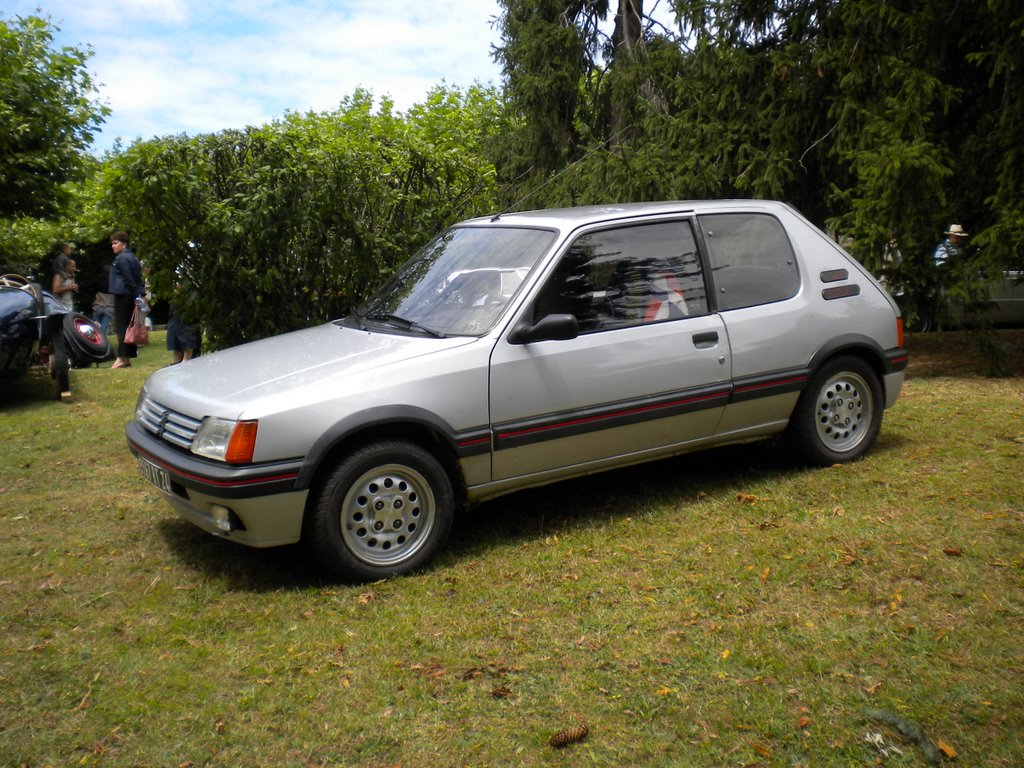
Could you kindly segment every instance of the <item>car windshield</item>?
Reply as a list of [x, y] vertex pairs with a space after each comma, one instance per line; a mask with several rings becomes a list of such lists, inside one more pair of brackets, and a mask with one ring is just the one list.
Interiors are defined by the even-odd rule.
[[480, 336], [491, 328], [529, 273], [553, 241], [555, 234], [549, 230], [494, 226], [490, 227], [456, 227], [445, 231], [425, 246], [378, 292], [355, 312], [363, 322], [381, 323], [393, 327], [436, 335]]

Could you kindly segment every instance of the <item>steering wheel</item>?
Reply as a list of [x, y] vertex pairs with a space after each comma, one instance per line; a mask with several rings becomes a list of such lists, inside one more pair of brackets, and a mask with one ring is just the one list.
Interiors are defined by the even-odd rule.
[[32, 284], [25, 277], [15, 274], [4, 274], [0, 276], [0, 287], [16, 288], [22, 290], [32, 292]]

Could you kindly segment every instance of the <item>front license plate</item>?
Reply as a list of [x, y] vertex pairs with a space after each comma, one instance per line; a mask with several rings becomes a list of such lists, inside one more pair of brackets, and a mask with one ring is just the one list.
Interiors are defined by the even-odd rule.
[[144, 478], [162, 491], [169, 494], [172, 492], [169, 472], [149, 461], [140, 455], [138, 461], [140, 472]]

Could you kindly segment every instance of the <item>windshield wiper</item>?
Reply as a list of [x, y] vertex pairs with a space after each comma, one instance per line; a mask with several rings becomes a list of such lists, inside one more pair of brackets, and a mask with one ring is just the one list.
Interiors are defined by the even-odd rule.
[[405, 318], [398, 315], [386, 313], [373, 313], [365, 316], [365, 319], [375, 321], [384, 322], [404, 330], [409, 330], [414, 329], [420, 331], [436, 338], [446, 338], [446, 334], [431, 328], [424, 326], [416, 321]]
[[363, 322], [363, 318], [356, 309], [352, 308], [345, 317], [340, 319], [335, 323], [340, 325], [346, 318], [350, 317], [354, 319], [356, 325], [360, 330], [364, 331], [368, 330]]

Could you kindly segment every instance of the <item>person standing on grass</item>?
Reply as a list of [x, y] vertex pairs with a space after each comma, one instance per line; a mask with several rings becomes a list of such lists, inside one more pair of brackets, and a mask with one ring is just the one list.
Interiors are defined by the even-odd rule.
[[113, 319], [114, 308], [113, 303], [113, 295], [109, 293], [109, 283], [110, 267], [106, 265], [102, 268], [99, 284], [100, 288], [96, 293], [93, 304], [93, 320], [99, 324], [103, 337], [108, 335]]
[[72, 246], [67, 243], [62, 246], [61, 253], [55, 258], [53, 263], [54, 271], [51, 288], [51, 292], [69, 312], [74, 310], [74, 296], [78, 288], [75, 276], [77, 266], [72, 256]]
[[130, 359], [137, 357], [137, 347], [124, 341], [126, 331], [130, 324], [137, 299], [143, 296], [145, 289], [143, 283], [141, 263], [130, 249], [128, 235], [122, 231], [117, 231], [110, 236], [111, 246], [115, 257], [110, 269], [109, 293], [113, 295], [114, 315], [118, 344], [115, 361], [111, 368], [123, 368], [131, 366]]
[[200, 354], [201, 336], [197, 325], [185, 322], [180, 315], [176, 305], [171, 303], [166, 331], [166, 347], [172, 354], [171, 365], [173, 365], [190, 360]]

